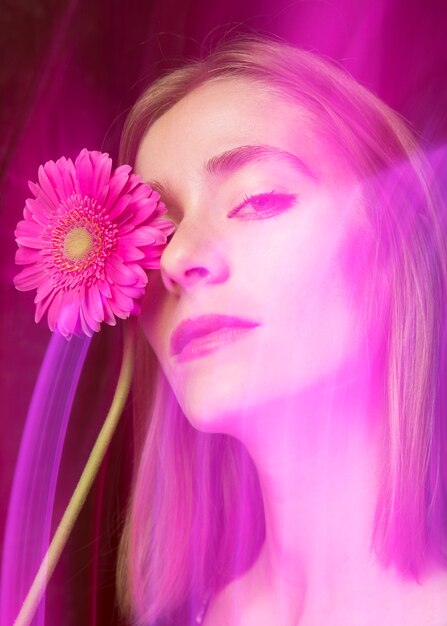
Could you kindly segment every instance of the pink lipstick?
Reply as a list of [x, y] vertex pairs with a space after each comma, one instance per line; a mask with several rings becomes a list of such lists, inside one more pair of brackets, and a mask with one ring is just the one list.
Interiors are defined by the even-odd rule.
[[201, 356], [210, 352], [224, 345], [232, 342], [242, 337], [251, 329], [259, 325], [259, 323], [249, 320], [226, 315], [210, 314], [191, 319], [187, 319], [181, 322], [172, 334], [170, 343], [171, 355], [178, 355], [178, 360], [187, 360]]

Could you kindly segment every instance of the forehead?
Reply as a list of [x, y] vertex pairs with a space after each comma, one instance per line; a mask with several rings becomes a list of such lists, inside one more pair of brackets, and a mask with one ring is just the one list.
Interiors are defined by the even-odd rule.
[[243, 146], [254, 145], [266, 145], [285, 150], [296, 155], [318, 176], [322, 174], [325, 178], [335, 176], [339, 173], [341, 159], [336, 148], [319, 139], [317, 121], [312, 113], [263, 84], [240, 78], [225, 78], [200, 86], [182, 99], [164, 114], [149, 128], [139, 147], [135, 167], [145, 180], [189, 179], [202, 176], [206, 163], [217, 154]]

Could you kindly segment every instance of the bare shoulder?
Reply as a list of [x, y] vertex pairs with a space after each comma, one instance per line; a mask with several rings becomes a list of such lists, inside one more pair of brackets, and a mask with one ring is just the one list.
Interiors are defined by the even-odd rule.
[[270, 613], [265, 603], [265, 598], [257, 586], [251, 569], [238, 578], [232, 581], [210, 599], [203, 626], [242, 626], [256, 625], [257, 626], [269, 626], [273, 624], [277, 626], [277, 620]]
[[330, 626], [352, 626], [360, 624], [364, 626], [375, 626], [379, 624], [383, 626], [394, 626], [399, 623], [408, 626], [447, 626], [447, 570], [440, 570], [419, 583], [412, 580], [405, 580], [385, 574], [383, 584], [379, 584], [376, 589], [369, 588], [362, 594], [358, 602], [345, 612], [341, 609], [334, 623], [330, 620], [326, 623]]
[[414, 624], [427, 624], [427, 626], [447, 626], [447, 570], [441, 570], [420, 585], [418, 585], [414, 594], [414, 599], [413, 610], [416, 618], [419, 614], [419, 622], [415, 618]]
[[[366, 597], [356, 602], [350, 607], [346, 605], [326, 616], [311, 614], [304, 609], [300, 619], [290, 621], [291, 626], [307, 626], [324, 623], [328, 626], [375, 626], [379, 623], [383, 626], [395, 626], [400, 623], [409, 626], [447, 626], [447, 570], [443, 570], [432, 576], [421, 584], [406, 582], [397, 583], [386, 597]], [[243, 578], [233, 581], [211, 599], [202, 626], [249, 626], [255, 624], [259, 626], [278, 626], [277, 615], [269, 610], [271, 606], [249, 588]]]
[[211, 597], [205, 616], [203, 623], [203, 626], [227, 626], [235, 623], [232, 618], [236, 610], [235, 601], [236, 596], [240, 598], [240, 593], [238, 593], [238, 581], [233, 581], [215, 595]]
[[[405, 626], [447, 626], [447, 570], [439, 570], [434, 574], [419, 583], [412, 580], [403, 580], [399, 577], [385, 573], [382, 584], [365, 588], [363, 593], [349, 606], [338, 606], [335, 616], [325, 621], [327, 626], [378, 626], [396, 626], [396, 624], [405, 624]], [[312, 619], [299, 622], [299, 626], [307, 626], [312, 624]]]

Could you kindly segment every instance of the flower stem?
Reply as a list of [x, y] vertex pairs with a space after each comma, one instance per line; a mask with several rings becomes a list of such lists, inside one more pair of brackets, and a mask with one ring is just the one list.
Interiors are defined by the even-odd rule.
[[56, 531], [13, 626], [26, 626], [30, 624], [36, 611], [46, 586], [54, 570], [72, 529], [77, 519], [99, 469], [117, 425], [128, 395], [132, 378], [135, 346], [135, 327], [132, 323], [124, 324], [123, 358], [117, 385], [110, 409], [82, 473], [78, 483]]

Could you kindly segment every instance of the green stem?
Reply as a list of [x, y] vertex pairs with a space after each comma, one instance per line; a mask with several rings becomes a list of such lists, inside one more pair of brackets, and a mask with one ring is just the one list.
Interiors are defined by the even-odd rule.
[[47, 584], [53, 572], [74, 525], [77, 519], [99, 469], [117, 425], [129, 392], [133, 370], [135, 343], [135, 330], [134, 325], [130, 321], [124, 328], [123, 357], [117, 386], [110, 409], [73, 494], [46, 553], [13, 626], [28, 626], [33, 618]]

